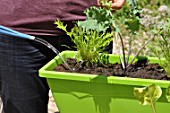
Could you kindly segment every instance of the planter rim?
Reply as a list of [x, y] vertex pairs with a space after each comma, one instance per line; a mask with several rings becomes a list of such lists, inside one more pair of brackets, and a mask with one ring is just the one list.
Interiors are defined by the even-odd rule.
[[[145, 86], [153, 83], [161, 86], [162, 87], [166, 88], [170, 85], [170, 81], [162, 80], [145, 79], [139, 78], [120, 77], [114, 76], [106, 76], [87, 74], [74, 73], [64, 72], [58, 72], [51, 70], [53, 69], [48, 69], [49, 65], [50, 66], [54, 68], [57, 65], [55, 61], [59, 59], [59, 57], [57, 56], [45, 65], [39, 70], [39, 75], [40, 77], [44, 77], [50, 79], [59, 79], [72, 80], [76, 81], [93, 82], [98, 82], [110, 84], [126, 84], [138, 86]], [[61, 54], [61, 55], [73, 53], [78, 53], [75, 51], [63, 51]], [[149, 57], [149, 59], [153, 60], [157, 60], [157, 58], [153, 57]], [[117, 56], [119, 55], [115, 55], [113, 56]]]

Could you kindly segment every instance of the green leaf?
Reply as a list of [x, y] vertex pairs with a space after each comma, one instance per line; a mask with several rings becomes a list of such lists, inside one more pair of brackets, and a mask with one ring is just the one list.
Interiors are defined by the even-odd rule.
[[151, 105], [151, 104], [155, 105], [155, 102], [161, 97], [162, 93], [161, 87], [154, 84], [141, 88], [136, 88], [135, 86], [134, 90], [134, 94], [137, 98], [139, 100], [140, 104], [145, 105]]
[[170, 85], [166, 90], [166, 97], [168, 102], [170, 102]]
[[104, 7], [109, 10], [113, 10], [112, 6], [111, 8], [112, 0], [100, 0], [100, 1], [102, 5], [102, 7]]
[[114, 16], [112, 15], [111, 14], [110, 10], [108, 10], [104, 8], [92, 6], [92, 8], [91, 6], [88, 10], [87, 8], [84, 13], [85, 13], [87, 18], [86, 19], [85, 21], [80, 21], [78, 22], [78, 26], [79, 26], [88, 30], [94, 30], [99, 31], [97, 32], [105, 31], [110, 28], [114, 28], [113, 27], [115, 24], [114, 20]]
[[129, 29], [133, 32], [135, 32], [139, 30], [140, 26], [140, 24], [139, 19], [135, 18], [136, 19], [127, 19], [125, 23], [126, 24], [127, 24]]
[[137, 98], [139, 100], [140, 104], [145, 105], [146, 105], [145, 99], [146, 91], [146, 87], [142, 87], [144, 88], [134, 88], [134, 94]]
[[136, 58], [141, 61], [147, 61], [149, 59], [145, 56], [137, 56]]
[[103, 26], [99, 23], [97, 23], [97, 20], [89, 20], [87, 21], [80, 21], [76, 24], [78, 24], [78, 26], [82, 26], [82, 28], [84, 28], [88, 30], [95, 30], [99, 32], [103, 30], [104, 28], [105, 30], [104, 26]]
[[62, 22], [59, 20], [58, 20], [53, 23], [57, 25], [57, 29], [58, 28], [65, 31], [66, 32], [67, 31], [66, 28], [68, 26], [64, 26], [63, 22]]

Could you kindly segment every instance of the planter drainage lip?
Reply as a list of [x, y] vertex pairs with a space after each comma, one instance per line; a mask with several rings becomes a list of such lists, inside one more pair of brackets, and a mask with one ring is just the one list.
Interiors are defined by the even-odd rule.
[[[156, 84], [162, 87], [162, 88], [166, 88], [170, 85], [170, 81], [162, 80], [143, 79], [139, 78], [120, 77], [112, 76], [103, 76], [99, 75], [85, 74], [75, 73], [63, 72], [59, 72], [53, 71], [54, 67], [57, 66], [57, 62], [56, 61], [60, 58], [57, 56], [45, 65], [39, 70], [39, 76], [42, 77], [49, 79], [61, 79], [68, 80], [90, 82], [97, 82], [111, 84], [122, 84], [138, 86], [145, 86], [151, 84]], [[72, 58], [74, 56], [76, 52], [74, 51], [65, 51], [61, 53], [62, 56], [67, 57], [69, 56], [65, 56], [66, 53], [71, 55]], [[159, 62], [157, 58], [152, 58], [154, 57], [150, 58], [149, 59]], [[117, 57], [117, 55], [113, 55], [116, 57]]]

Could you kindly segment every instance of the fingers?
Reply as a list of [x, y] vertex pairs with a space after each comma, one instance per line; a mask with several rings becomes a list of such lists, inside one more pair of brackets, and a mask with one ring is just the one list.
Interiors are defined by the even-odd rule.
[[111, 4], [112, 8], [116, 10], [121, 9], [124, 4], [126, 0], [113, 0], [113, 3]]
[[100, 0], [97, 0], [97, 5], [100, 6], [101, 6]]
[[[121, 9], [121, 8], [124, 4], [126, 0], [112, 0], [113, 3], [111, 5], [114, 10], [116, 10]], [[100, 0], [97, 0], [97, 5], [100, 6], [101, 6]], [[108, 1], [109, 1], [110, 0], [108, 0]]]

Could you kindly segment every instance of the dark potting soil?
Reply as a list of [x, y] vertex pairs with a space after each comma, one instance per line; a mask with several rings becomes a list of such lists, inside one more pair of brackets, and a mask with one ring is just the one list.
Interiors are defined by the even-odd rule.
[[[74, 69], [74, 74], [75, 72], [78, 73], [95, 74], [105, 76], [115, 76], [124, 77], [139, 78], [151, 79], [164, 80], [170, 80], [169, 76], [168, 78], [166, 71], [162, 69], [160, 65], [156, 63], [154, 64], [149, 64], [149, 62], [148, 61], [140, 62], [139, 61], [132, 65], [128, 67], [126, 71], [123, 71], [122, 68], [121, 64], [116, 63], [107, 65], [107, 66], [102, 65], [95, 67], [87, 68], [80, 62], [76, 62], [76, 59], [70, 58], [69, 59], [68, 57], [67, 62], [72, 69]], [[65, 72], [69, 72], [71, 71], [67, 69], [64, 64], [60, 64], [53, 69], [56, 71]]]

